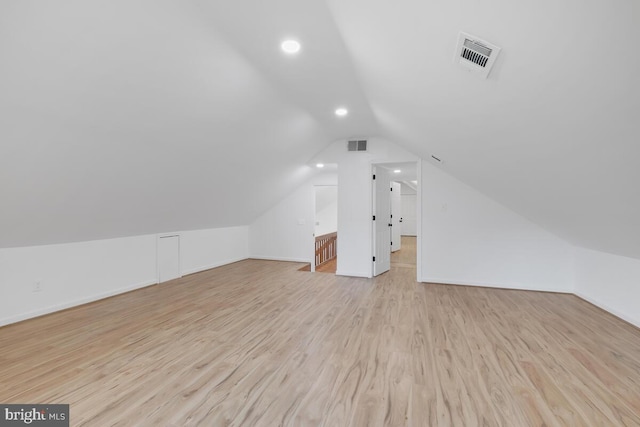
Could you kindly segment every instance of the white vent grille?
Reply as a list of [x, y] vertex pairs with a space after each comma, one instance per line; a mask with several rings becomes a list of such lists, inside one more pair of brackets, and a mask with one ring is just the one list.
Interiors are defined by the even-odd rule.
[[348, 151], [358, 152], [362, 152], [367, 151], [367, 140], [349, 140], [347, 144]]
[[460, 33], [456, 52], [455, 61], [465, 68], [478, 74], [486, 78], [489, 74], [498, 55], [501, 49], [498, 47], [476, 37], [465, 33]]
[[461, 54], [462, 58], [472, 62], [477, 65], [484, 68], [488, 61], [492, 51], [491, 49], [475, 41], [465, 39], [463, 47]]

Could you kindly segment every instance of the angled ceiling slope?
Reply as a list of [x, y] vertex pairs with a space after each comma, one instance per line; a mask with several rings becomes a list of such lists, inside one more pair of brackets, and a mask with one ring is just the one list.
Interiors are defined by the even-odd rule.
[[[0, 248], [86, 240], [150, 233], [247, 224], [313, 173], [304, 163], [335, 138], [358, 132], [376, 132], [375, 121], [357, 84], [344, 47], [324, 3], [310, 5], [292, 1], [261, 2], [99, 1], [64, 0], [53, 3], [42, 0], [7, 0], [0, 5], [0, 122], [0, 194], [2, 198]], [[303, 42], [303, 54], [295, 58], [286, 57], [278, 50], [282, 38], [291, 32]], [[333, 115], [334, 103], [346, 103], [354, 108], [350, 120], [337, 121]]]
[[[363, 0], [328, 0], [361, 82], [384, 135], [426, 159], [434, 152], [446, 160], [442, 169], [575, 245], [640, 259], [640, 166], [640, 147], [637, 120], [640, 115], [640, 57], [631, 54], [640, 35], [640, 3], [634, 0], [607, 2], [556, 2], [527, 0], [515, 3], [503, 0], [443, 2]], [[457, 37], [461, 31], [476, 35], [503, 48], [488, 79], [479, 79], [458, 65], [454, 59]]]
[[[640, 113], [640, 58], [630, 54], [640, 34], [638, 3], [634, 0], [607, 2], [509, 2], [505, 0], [442, 2], [363, 0], [300, 2], [294, 0], [226, 2], [204, 1], [82, 1], [6, 0], [0, 6], [0, 121], [0, 194], [2, 198], [0, 247], [79, 240], [163, 231], [246, 224], [288, 192], [311, 171], [303, 165], [332, 140], [378, 134], [427, 159], [433, 152], [445, 159], [444, 170], [574, 244], [640, 259], [639, 147], [635, 122]], [[461, 30], [490, 41], [503, 48], [487, 81], [476, 78], [454, 63], [456, 40]], [[294, 35], [304, 44], [301, 56], [280, 56], [279, 42]], [[331, 111], [344, 103], [350, 106], [349, 120], [336, 120]]]

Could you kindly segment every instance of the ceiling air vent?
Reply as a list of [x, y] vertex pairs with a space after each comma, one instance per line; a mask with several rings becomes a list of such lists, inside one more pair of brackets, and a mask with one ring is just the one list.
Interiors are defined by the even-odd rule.
[[470, 71], [474, 72], [486, 78], [489, 74], [498, 55], [501, 49], [494, 45], [469, 34], [464, 33], [460, 33], [456, 50], [455, 61]]
[[362, 152], [367, 151], [367, 140], [350, 140], [347, 145], [348, 151], [358, 152], [358, 151]]

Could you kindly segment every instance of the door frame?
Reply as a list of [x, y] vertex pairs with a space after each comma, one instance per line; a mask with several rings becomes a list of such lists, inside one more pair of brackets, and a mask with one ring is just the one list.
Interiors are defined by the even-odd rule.
[[[371, 217], [372, 254], [371, 261], [371, 277], [375, 277], [386, 272], [390, 271], [391, 243], [391, 229], [390, 225], [391, 203], [391, 192], [390, 188], [391, 177], [388, 170], [379, 164], [372, 164], [371, 171]], [[388, 178], [389, 186], [385, 189], [383, 186], [382, 190], [386, 191], [389, 202], [389, 212], [385, 214], [384, 221], [382, 221], [389, 237], [387, 244], [382, 244], [383, 248], [385, 245], [388, 249], [389, 268], [376, 275], [376, 266], [378, 265], [374, 259], [378, 254], [377, 250], [378, 246], [377, 236], [378, 232], [378, 226], [381, 220], [380, 215], [376, 210], [377, 202], [377, 188], [379, 181], [375, 177], [380, 175], [379, 169], [385, 169], [385, 173]], [[375, 220], [373, 219], [375, 214]]]
[[[416, 281], [421, 283], [423, 270], [422, 259], [422, 201], [423, 197], [422, 192], [422, 159], [417, 160], [399, 161], [395, 162], [387, 160], [371, 162], [370, 173], [370, 177], [373, 175], [374, 167], [380, 165], [399, 163], [416, 163], [417, 194], [416, 201]], [[375, 236], [374, 225], [370, 226], [371, 246], [371, 250], [369, 259], [371, 263], [370, 277], [376, 277], [372, 274], [374, 273], [373, 257], [375, 254], [374, 242]], [[375, 202], [373, 198], [374, 187], [372, 178], [369, 181], [369, 194], [371, 194], [371, 201], [369, 205], [369, 218], [372, 219], [374, 208], [373, 206]]]
[[[335, 187], [336, 191], [336, 206], [338, 201], [338, 183], [334, 184], [313, 184], [313, 210], [314, 214], [313, 225], [314, 229], [312, 246], [313, 246], [311, 261], [311, 265], [310, 272], [316, 272], [315, 257], [315, 238], [317, 237], [315, 233], [315, 229], [318, 218], [317, 215], [317, 192], [319, 187]], [[338, 223], [338, 208], [336, 211], [336, 220]]]
[[175, 278], [182, 278], [181, 247], [181, 237], [179, 233], [164, 233], [157, 235], [156, 243], [156, 270], [157, 284], [164, 283], [159, 281], [161, 280], [160, 273], [161, 266], [160, 265], [160, 243], [161, 239], [170, 238], [177, 238], [177, 243], [178, 249], [177, 253], [178, 261], [177, 259], [178, 267], [178, 272], [179, 276]]

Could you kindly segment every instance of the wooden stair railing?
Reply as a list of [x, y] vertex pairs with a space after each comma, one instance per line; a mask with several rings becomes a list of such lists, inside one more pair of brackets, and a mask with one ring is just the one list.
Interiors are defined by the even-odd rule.
[[315, 237], [315, 263], [316, 267], [321, 265], [337, 257], [337, 232], [335, 232]]

